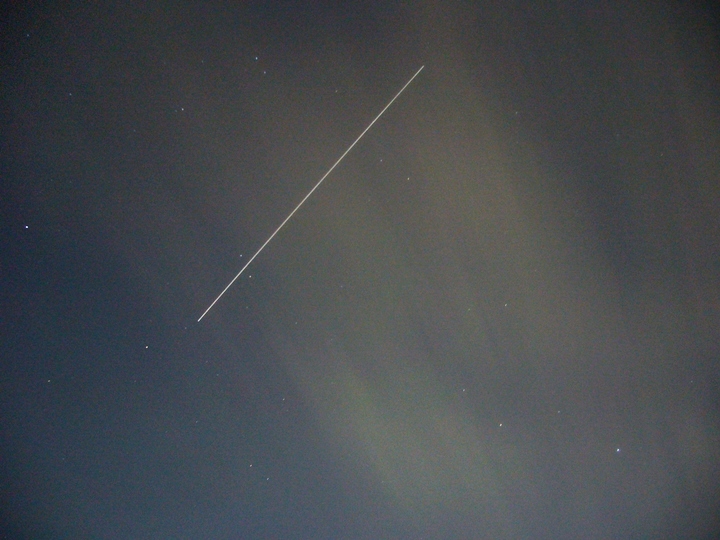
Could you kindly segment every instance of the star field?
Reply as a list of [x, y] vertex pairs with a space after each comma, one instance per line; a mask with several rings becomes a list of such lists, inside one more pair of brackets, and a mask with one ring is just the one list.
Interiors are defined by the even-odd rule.
[[[83, 4], [52, 2], [8, 7], [3, 28], [2, 135], [2, 335], [0, 348], [0, 538], [20, 538], [461, 538], [494, 539], [715, 538], [720, 530], [720, 417], [718, 233], [720, 229], [718, 61], [717, 14], [703, 5], [562, 2], [548, 6], [501, 2], [399, 3], [273, 3]], [[198, 324], [197, 318], [421, 65], [424, 69]]]

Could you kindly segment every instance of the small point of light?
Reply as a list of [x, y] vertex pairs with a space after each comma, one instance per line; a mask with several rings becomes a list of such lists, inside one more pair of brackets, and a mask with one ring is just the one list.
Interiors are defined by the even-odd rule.
[[145, 346], [145, 347], [147, 350], [149, 346]]
[[501, 427], [504, 425], [501, 423], [498, 425]]
[[619, 448], [617, 448], [616, 451], [616, 453], [620, 453], [621, 449]]
[[25, 224], [24, 228], [27, 229], [30, 227], [26, 225]]

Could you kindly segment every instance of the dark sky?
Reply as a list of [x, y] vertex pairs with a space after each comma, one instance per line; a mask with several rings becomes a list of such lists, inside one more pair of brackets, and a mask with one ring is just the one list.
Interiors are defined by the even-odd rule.
[[[1, 256], [0, 279], [0, 526], [6, 539], [386, 539], [711, 539], [720, 532], [720, 55], [716, 12], [687, 2], [497, 2], [131, 2], [18, 2], [3, 14], [0, 91]], [[409, 78], [422, 66], [426, 67], [201, 322], [196, 320], [236, 273]]]

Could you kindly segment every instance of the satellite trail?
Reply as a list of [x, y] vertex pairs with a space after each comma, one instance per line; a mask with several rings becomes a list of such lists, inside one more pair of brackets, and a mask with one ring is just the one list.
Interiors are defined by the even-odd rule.
[[330, 168], [317, 183], [292, 211], [242, 268], [204, 312], [198, 320], [199, 323], [213, 307], [262, 251], [312, 194], [322, 183], [326, 178], [370, 129], [400, 95], [406, 89], [422, 70], [424, 66], [421, 67], [382, 110]]

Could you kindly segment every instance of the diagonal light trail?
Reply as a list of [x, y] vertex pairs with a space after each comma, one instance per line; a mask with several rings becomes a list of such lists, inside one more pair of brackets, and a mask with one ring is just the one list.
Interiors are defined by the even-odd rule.
[[198, 320], [199, 323], [225, 293], [241, 275], [283, 227], [336, 167], [359, 141], [400, 95], [406, 89], [422, 70], [425, 66], [422, 66], [401, 89], [373, 120], [324, 175], [279, 226], [242, 268], [204, 312]]

